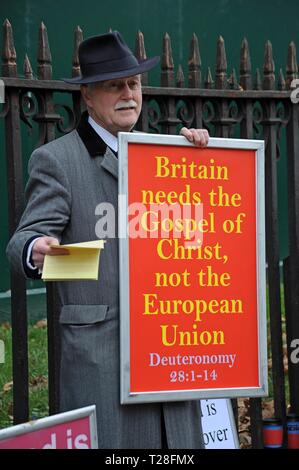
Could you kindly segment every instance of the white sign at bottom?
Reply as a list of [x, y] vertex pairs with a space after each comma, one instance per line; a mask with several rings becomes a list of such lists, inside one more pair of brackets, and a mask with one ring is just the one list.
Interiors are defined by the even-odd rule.
[[238, 449], [239, 447], [238, 433], [237, 432], [233, 413], [230, 399], [203, 399], [200, 401], [202, 416], [202, 424], [204, 443], [206, 449]]

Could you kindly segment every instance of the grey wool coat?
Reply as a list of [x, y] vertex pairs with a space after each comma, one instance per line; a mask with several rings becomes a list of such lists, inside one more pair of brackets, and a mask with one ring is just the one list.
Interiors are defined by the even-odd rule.
[[[99, 448], [161, 448], [161, 420], [163, 412], [168, 448], [203, 448], [199, 402], [193, 401], [146, 404], [120, 405], [119, 314], [119, 285], [118, 238], [108, 239], [101, 255], [99, 281], [56, 282], [55, 286], [60, 312], [61, 358], [60, 411], [66, 411], [96, 403]], [[110, 202], [117, 209], [118, 187], [118, 159], [98, 136], [85, 120], [82, 135], [76, 130], [33, 151], [29, 164], [29, 178], [26, 190], [27, 205], [18, 227], [7, 247], [7, 254], [14, 269], [25, 274], [22, 259], [24, 245], [32, 236], [45, 235], [58, 238], [62, 244], [95, 240], [95, 226], [98, 218], [95, 214], [95, 207], [102, 202]], [[100, 150], [95, 150], [96, 141], [101, 141]]]

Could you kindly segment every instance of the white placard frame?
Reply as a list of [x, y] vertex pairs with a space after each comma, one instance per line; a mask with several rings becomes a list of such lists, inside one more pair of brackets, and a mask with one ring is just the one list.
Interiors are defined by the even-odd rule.
[[96, 405], [91, 405], [89, 406], [60, 413], [28, 422], [13, 426], [0, 430], [0, 442], [4, 440], [34, 432], [40, 430], [48, 428], [52, 426], [58, 425], [88, 417], [89, 419], [90, 435], [91, 449], [98, 449], [97, 421], [96, 418]]
[[[259, 387], [241, 387], [214, 389], [206, 389], [166, 391], [131, 392], [130, 387], [130, 308], [129, 289], [130, 285], [129, 272], [129, 239], [127, 235], [128, 217], [128, 204], [121, 204], [118, 213], [119, 245], [120, 293], [120, 398], [121, 404], [158, 402], [188, 400], [195, 400], [206, 398], [262, 397], [268, 395], [267, 335], [266, 310], [266, 266], [265, 243], [265, 177], [264, 172], [265, 160], [264, 140], [259, 140], [215, 138], [210, 138], [208, 148], [239, 149], [255, 150], [255, 168], [256, 179], [255, 183], [256, 195], [256, 255], [258, 342], [258, 355]], [[142, 133], [128, 133], [122, 132], [118, 134], [119, 192], [120, 200], [128, 200], [128, 143], [187, 146], [194, 147], [185, 137], [179, 136]]]

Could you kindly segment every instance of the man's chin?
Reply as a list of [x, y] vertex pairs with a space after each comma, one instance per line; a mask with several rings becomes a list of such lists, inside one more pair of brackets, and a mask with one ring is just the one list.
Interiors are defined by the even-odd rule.
[[118, 132], [130, 132], [134, 127], [137, 121], [137, 120], [132, 121], [134, 122], [124, 123], [120, 123], [119, 125]]

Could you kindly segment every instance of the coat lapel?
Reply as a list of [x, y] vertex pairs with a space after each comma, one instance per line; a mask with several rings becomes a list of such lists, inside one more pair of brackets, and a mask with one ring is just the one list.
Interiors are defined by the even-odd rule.
[[101, 163], [101, 165], [105, 170], [109, 172], [117, 179], [118, 179], [118, 160], [114, 153], [113, 152], [109, 147], [107, 147], [103, 159]]
[[77, 131], [87, 150], [91, 158], [96, 158], [104, 156], [100, 160], [100, 164], [104, 169], [110, 173], [118, 180], [118, 160], [113, 152], [105, 143], [88, 122], [88, 114], [85, 110], [82, 115], [78, 126]]

